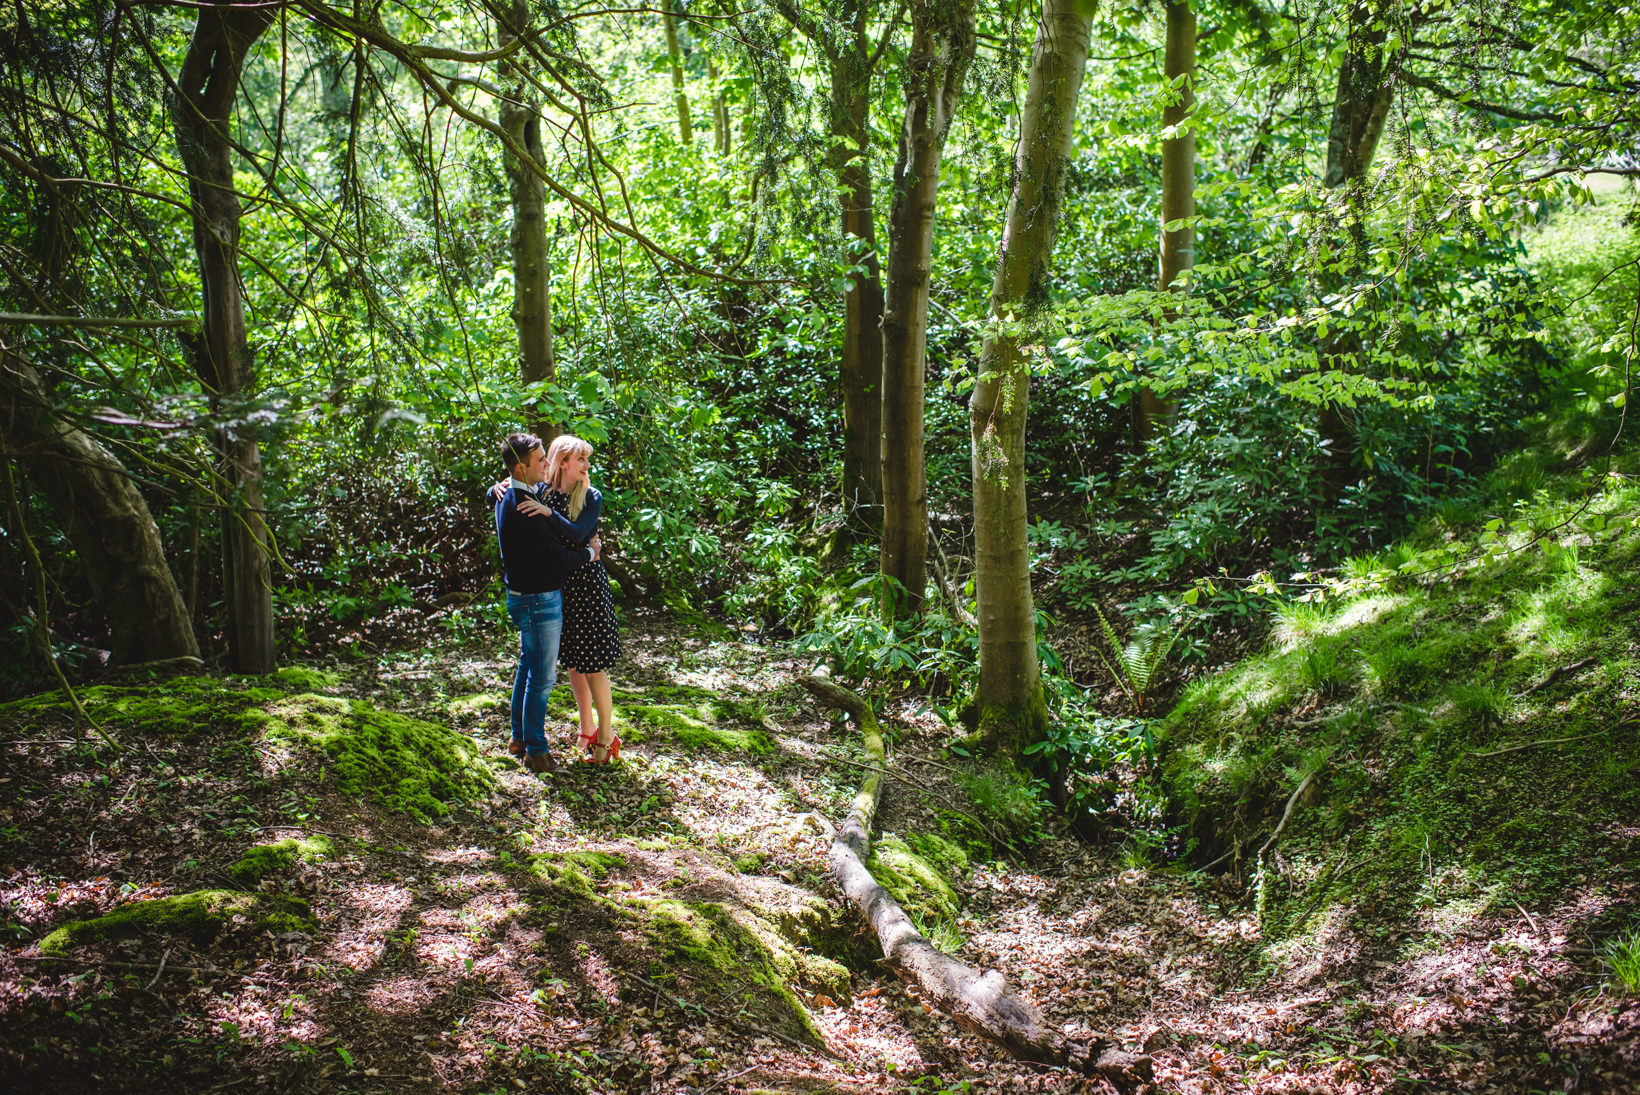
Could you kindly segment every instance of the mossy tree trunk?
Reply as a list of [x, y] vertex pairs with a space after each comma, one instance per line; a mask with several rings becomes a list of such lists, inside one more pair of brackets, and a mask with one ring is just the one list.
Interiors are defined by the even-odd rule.
[[674, 100], [678, 121], [680, 143], [686, 146], [692, 145], [692, 124], [684, 74], [681, 39], [676, 12], [677, 0], [663, 0], [663, 21], [671, 72]]
[[[1177, 278], [1193, 266], [1194, 230], [1189, 220], [1194, 217], [1195, 147], [1194, 129], [1187, 126], [1194, 108], [1196, 18], [1188, 0], [1171, 0], [1166, 5], [1166, 27], [1164, 73], [1172, 97], [1163, 112], [1163, 124], [1175, 132], [1163, 140], [1161, 213], [1159, 256], [1159, 289], [1168, 291]], [[1177, 415], [1177, 401], [1165, 398], [1148, 387], [1142, 387], [1132, 405], [1132, 437], [1135, 450], [1142, 453], [1159, 429], [1166, 428]]]
[[[194, 245], [200, 268], [203, 300], [201, 337], [190, 348], [199, 380], [222, 417], [233, 418], [233, 403], [253, 393], [255, 383], [238, 264], [241, 207], [235, 187], [230, 126], [247, 51], [274, 19], [276, 7], [227, 4], [199, 9], [195, 29], [176, 81], [177, 92], [171, 103], [179, 156], [187, 172]], [[247, 673], [268, 673], [276, 666], [268, 529], [262, 491], [262, 460], [257, 440], [244, 421], [219, 428], [215, 439], [226, 496], [222, 534], [230, 659], [235, 669]]]
[[[1360, 0], [1349, 8], [1346, 50], [1341, 66], [1328, 129], [1326, 166], [1323, 181], [1325, 187], [1344, 190], [1345, 221], [1330, 279], [1335, 289], [1359, 272], [1365, 232], [1362, 211], [1366, 202], [1366, 181], [1392, 104], [1398, 59], [1385, 52], [1387, 10], [1380, 0]], [[1335, 501], [1352, 479], [1358, 444], [1356, 426], [1351, 408], [1338, 399], [1323, 399], [1316, 422], [1324, 451], [1322, 462], [1322, 494], [1328, 501]], [[1319, 353], [1323, 369], [1347, 372], [1357, 369], [1361, 343], [1358, 331], [1336, 324], [1333, 334], [1323, 340]]]
[[199, 650], [186, 606], [165, 557], [160, 534], [148, 508], [122, 463], [99, 441], [67, 422], [57, 411], [37, 372], [17, 351], [0, 344], [0, 444], [8, 455], [26, 465], [45, 495], [85, 571], [97, 602], [106, 614], [112, 635], [115, 661], [129, 663], [198, 658]]
[[1045, 0], [1031, 62], [1011, 193], [990, 301], [990, 318], [997, 328], [984, 342], [970, 410], [979, 660], [979, 680], [974, 701], [981, 735], [988, 743], [1018, 754], [1041, 734], [1046, 721], [1036, 644], [1036, 625], [1026, 530], [1025, 438], [1029, 397], [1032, 321], [1048, 305], [1048, 279], [1061, 211], [1064, 177], [1073, 135], [1076, 102], [1086, 66], [1092, 11], [1090, 0]]
[[[526, 386], [554, 376], [550, 274], [545, 227], [544, 185], [538, 172], [507, 148], [502, 153], [514, 218], [509, 240], [513, 272], [513, 302], [511, 314], [518, 337], [521, 382]], [[503, 92], [498, 122], [515, 147], [522, 148], [538, 163], [543, 162], [540, 111], [519, 68], [523, 61], [510, 59], [499, 66]], [[498, 19], [498, 41], [504, 47], [526, 31], [530, 14], [524, 0], [512, 0], [503, 17]], [[557, 435], [559, 427], [535, 414], [532, 429], [546, 441]]]
[[870, 4], [864, 0], [851, 0], [844, 9], [848, 32], [829, 57], [831, 81], [831, 119], [843, 238], [855, 268], [844, 288], [844, 329], [840, 380], [843, 391], [843, 487], [848, 504], [868, 528], [877, 529], [882, 488], [882, 336], [883, 292], [876, 240], [870, 158], [870, 90], [873, 64], [865, 31]]
[[882, 948], [885, 962], [906, 982], [917, 987], [924, 998], [970, 1032], [992, 1040], [1022, 1059], [1050, 1062], [1108, 1078], [1121, 1089], [1131, 1089], [1150, 1080], [1153, 1068], [1149, 1058], [1120, 1051], [1106, 1036], [1072, 1040], [1045, 1021], [1038, 1010], [1011, 990], [1000, 970], [977, 970], [942, 952], [920, 933], [891, 893], [877, 882], [869, 867], [872, 828], [880, 802], [888, 760], [880, 729], [869, 702], [827, 679], [809, 676], [798, 679], [822, 703], [847, 711], [860, 725], [867, 773], [831, 843], [829, 854], [832, 876], [839, 889], [870, 924]]
[[841, 229], [848, 263], [854, 267], [843, 289], [844, 329], [839, 378], [842, 391], [843, 441], [842, 494], [858, 529], [879, 530], [882, 487], [883, 291], [876, 239], [870, 153], [872, 141], [870, 126], [871, 85], [877, 56], [867, 35], [875, 0], [844, 0], [822, 15], [789, 0], [777, 0], [776, 7], [787, 21], [812, 42], [826, 62], [830, 93], [829, 133], [833, 143], [829, 159], [837, 177]]
[[892, 182], [893, 197], [888, 226], [889, 249], [881, 330], [883, 342], [882, 477], [883, 524], [878, 565], [884, 581], [884, 613], [896, 619], [919, 615], [925, 600], [928, 545], [928, 516], [924, 451], [924, 414], [927, 316], [931, 275], [931, 256], [943, 149], [976, 47], [973, 0], [910, 0], [912, 43], [905, 62], [904, 87], [906, 106]]

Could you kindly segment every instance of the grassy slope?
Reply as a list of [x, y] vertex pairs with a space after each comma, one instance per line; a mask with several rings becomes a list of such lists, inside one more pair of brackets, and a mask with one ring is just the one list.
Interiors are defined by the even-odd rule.
[[[1166, 781], [1197, 863], [1212, 863], [1255, 887], [1267, 961], [1276, 969], [1391, 896], [1406, 933], [1377, 921], [1378, 934], [1401, 939], [1401, 958], [1429, 944], [1427, 936], [1505, 910], [1564, 899], [1577, 883], [1593, 883], [1595, 915], [1583, 926], [1596, 935], [1618, 932], [1636, 911], [1598, 900], [1633, 855], [1631, 839], [1640, 816], [1640, 589], [1634, 581], [1640, 559], [1640, 459], [1628, 451], [1609, 462], [1600, 455], [1619, 425], [1608, 403], [1571, 390], [1559, 410], [1525, 430], [1533, 445], [1507, 461], [1471, 500], [1450, 503], [1391, 551], [1355, 560], [1321, 600], [1277, 605], [1278, 626], [1267, 650], [1191, 687], [1163, 724]], [[1640, 253], [1640, 235], [1619, 230], [1630, 200], [1620, 196], [1565, 214], [1529, 241], [1541, 276], [1570, 300], [1549, 322], [1549, 335], [1580, 349], [1571, 386], [1614, 390], [1612, 339], [1625, 341], [1634, 270], [1621, 271], [1591, 295], [1599, 273]], [[1292, 813], [1278, 839], [1261, 855], [1290, 803]]]
[[[1640, 556], [1640, 491], [1629, 479], [1544, 474], [1524, 457], [1499, 475], [1490, 504], [1430, 522], [1414, 537], [1382, 557], [1357, 560], [1345, 595], [1328, 603], [1284, 605], [1271, 649], [1193, 687], [1165, 721], [1169, 779], [1203, 863], [1228, 852], [1226, 864], [1259, 877], [1262, 911], [1277, 937], [1314, 927], [1340, 901], [1381, 886], [1412, 893], [1425, 911], [1462, 903], [1475, 910], [1551, 893], [1607, 853], [1613, 832], [1640, 816], [1640, 717], [1636, 569]], [[1313, 773], [1280, 839], [1260, 867], [1257, 852], [1273, 831], [1290, 792]], [[1342, 870], [1346, 838], [1355, 869]]]

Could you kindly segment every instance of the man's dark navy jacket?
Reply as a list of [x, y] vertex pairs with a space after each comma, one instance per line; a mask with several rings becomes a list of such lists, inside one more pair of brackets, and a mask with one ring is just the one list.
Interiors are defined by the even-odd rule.
[[[495, 505], [495, 521], [501, 551], [505, 582], [509, 591], [522, 594], [551, 592], [561, 589], [568, 573], [592, 559], [592, 550], [568, 545], [556, 530], [554, 517], [524, 515], [518, 512], [517, 503], [524, 497], [531, 497], [509, 486]], [[558, 516], [556, 523], [568, 529], [574, 528]]]

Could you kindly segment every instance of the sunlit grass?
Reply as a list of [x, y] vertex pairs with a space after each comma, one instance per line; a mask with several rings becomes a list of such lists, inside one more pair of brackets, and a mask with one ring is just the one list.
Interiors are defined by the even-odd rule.
[[1634, 927], [1607, 942], [1605, 949], [1605, 959], [1612, 971], [1614, 979], [1628, 992], [1640, 994], [1640, 927]]

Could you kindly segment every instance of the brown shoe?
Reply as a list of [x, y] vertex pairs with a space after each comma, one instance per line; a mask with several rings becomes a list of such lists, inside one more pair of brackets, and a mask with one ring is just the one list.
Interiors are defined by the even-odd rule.
[[531, 771], [540, 774], [556, 774], [558, 770], [556, 762], [550, 753], [540, 753], [542, 754], [528, 755], [525, 759], [525, 767]]
[[509, 754], [516, 757], [521, 757], [525, 755], [525, 745], [522, 739], [511, 739], [509, 743], [508, 750]]

